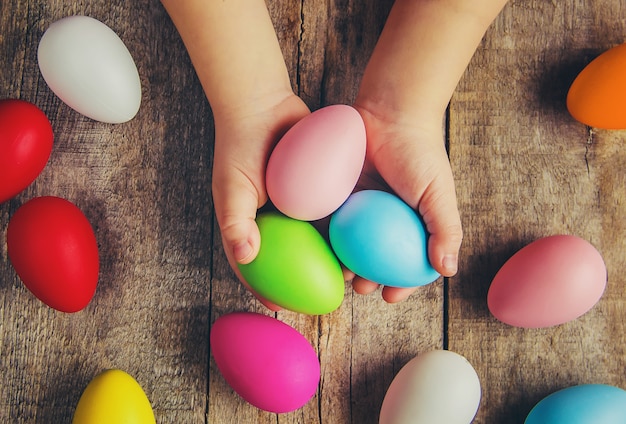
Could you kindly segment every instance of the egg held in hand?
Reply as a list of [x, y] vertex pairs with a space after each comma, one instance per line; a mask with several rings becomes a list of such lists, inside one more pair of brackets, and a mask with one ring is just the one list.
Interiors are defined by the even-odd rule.
[[365, 190], [352, 194], [347, 200], [331, 217], [329, 231], [331, 245], [340, 261], [349, 269], [361, 277], [383, 285], [395, 287], [412, 287], [426, 285], [436, 280], [440, 275], [431, 265], [428, 258], [428, 235], [424, 225], [417, 213], [398, 197], [390, 193], [376, 190]]
[[281, 138], [270, 155], [266, 172], [266, 184], [268, 195], [274, 205], [284, 214], [295, 219], [310, 221], [321, 219], [331, 214], [347, 199], [357, 183], [365, 160], [366, 144], [365, 126], [361, 117], [357, 110], [348, 105], [331, 105], [315, 111], [298, 122]]
[[258, 215], [257, 222], [261, 237], [260, 252], [250, 264], [237, 264], [241, 274], [255, 292], [276, 305], [297, 312], [314, 315], [320, 315], [332, 312], [340, 306], [344, 298], [345, 284], [341, 266], [329, 245], [315, 228], [308, 222], [296, 220], [275, 212], [269, 212]]
[[212, 326], [210, 337], [211, 348], [216, 365], [226, 381], [243, 399], [257, 408], [274, 413], [285, 413], [298, 409], [304, 405], [315, 395], [320, 378], [320, 364], [316, 352], [306, 338], [294, 328], [272, 317], [256, 313], [238, 312], [220, 316]]
[[118, 369], [111, 369], [98, 374], [86, 387], [79, 400], [73, 417], [72, 424], [124, 423], [132, 424], [155, 424], [155, 417], [149, 400], [138, 382], [130, 374]]
[[141, 101], [141, 84], [137, 68], [129, 51], [117, 34], [102, 22], [87, 16], [70, 16], [52, 23], [40, 40], [37, 53], [40, 72], [51, 90], [65, 103], [78, 112], [94, 120], [109, 123], [122, 123], [130, 120], [137, 114]]
[[90, 223], [81, 210], [70, 201], [57, 197], [47, 196], [32, 199], [20, 207], [10, 219], [7, 231], [7, 249], [10, 260], [17, 274], [28, 289], [43, 302], [54, 309], [64, 312], [76, 312], [85, 308], [94, 295], [99, 277], [99, 257], [97, 241]]
[[10, 199], [18, 194], [26, 188], [37, 178], [44, 168], [50, 156], [53, 145], [53, 132], [50, 122], [45, 114], [35, 105], [26, 101], [14, 99], [0, 100], [0, 204]]
[[580, 317], [594, 306], [602, 296], [607, 282], [607, 271], [602, 256], [590, 243], [583, 239], [572, 235], [555, 235], [538, 239], [519, 250], [503, 265], [495, 276], [489, 289], [487, 299], [488, 308], [495, 318], [509, 325], [526, 328], [540, 328], [559, 325]]
[[434, 350], [420, 354], [404, 365], [394, 378], [387, 391], [380, 411], [379, 424], [470, 424], [478, 409], [481, 397], [480, 381], [476, 372], [466, 358], [454, 352], [445, 350]]

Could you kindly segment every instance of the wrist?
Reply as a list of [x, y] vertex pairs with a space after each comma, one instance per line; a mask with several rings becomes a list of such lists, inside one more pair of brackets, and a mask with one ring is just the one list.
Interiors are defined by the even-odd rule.
[[443, 105], [435, 101], [427, 101], [422, 98], [420, 101], [407, 101], [399, 100], [389, 93], [383, 93], [382, 95], [360, 92], [354, 104], [355, 108], [364, 116], [364, 120], [368, 121], [372, 126], [374, 121], [382, 125], [395, 127], [399, 126], [415, 130], [431, 132], [442, 131], [447, 103]]
[[453, 93], [485, 31], [507, 0], [478, 0], [472, 3], [461, 0], [416, 1], [410, 0], [396, 0], [381, 35], [365, 70], [356, 103], [378, 116], [391, 116], [394, 121], [417, 118], [432, 122], [441, 122]]
[[247, 93], [239, 93], [234, 96], [214, 98], [207, 94], [216, 124], [227, 122], [240, 122], [267, 111], [273, 110], [283, 103], [296, 96], [295, 95], [288, 82], [285, 84], [277, 84], [272, 87], [268, 84], [264, 85], [262, 89], [251, 91]]

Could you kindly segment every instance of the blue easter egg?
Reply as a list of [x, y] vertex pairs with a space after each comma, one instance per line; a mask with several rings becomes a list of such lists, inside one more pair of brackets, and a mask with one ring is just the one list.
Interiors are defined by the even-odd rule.
[[332, 247], [340, 261], [349, 269], [364, 278], [386, 286], [399, 287], [414, 287], [428, 284], [436, 280], [439, 275], [429, 262], [427, 249], [428, 235], [422, 221], [415, 211], [399, 198], [391, 193], [375, 190], [364, 190], [351, 195], [346, 201], [331, 217], [329, 235]]
[[533, 408], [525, 420], [525, 424], [589, 424], [593, 423], [612, 424], [621, 424], [626, 423], [626, 391], [614, 386], [599, 384], [587, 384], [566, 388], [553, 393], [542, 400]]

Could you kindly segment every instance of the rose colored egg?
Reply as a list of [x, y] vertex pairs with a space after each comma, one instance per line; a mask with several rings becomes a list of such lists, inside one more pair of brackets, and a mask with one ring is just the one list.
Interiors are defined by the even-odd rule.
[[210, 336], [211, 349], [217, 366], [226, 381], [244, 400], [258, 408], [269, 412], [282, 413], [293, 411], [303, 406], [315, 395], [320, 378], [320, 365], [316, 352], [306, 338], [292, 327], [272, 317], [255, 313], [239, 312], [225, 315], [217, 319], [213, 325]]
[[537, 328], [548, 327], [565, 323], [579, 317], [588, 311], [598, 302], [604, 291], [607, 280], [607, 271], [603, 259], [598, 251], [587, 241], [575, 236], [567, 235], [556, 235], [539, 239], [529, 244], [517, 252], [503, 265], [494, 278], [489, 289], [487, 300], [490, 311], [498, 320], [513, 326], [528, 328]]
[[326, 217], [339, 207], [348, 197], [356, 185], [364, 163], [366, 147], [365, 127], [361, 117], [357, 110], [347, 105], [332, 105], [315, 111], [294, 125], [280, 140], [271, 154], [266, 171], [266, 184], [269, 197], [275, 206], [286, 215], [296, 219], [311, 221]]

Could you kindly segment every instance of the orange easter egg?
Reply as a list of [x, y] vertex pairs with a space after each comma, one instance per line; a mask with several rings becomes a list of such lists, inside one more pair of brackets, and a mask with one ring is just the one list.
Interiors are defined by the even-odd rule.
[[626, 129], [626, 42], [605, 52], [588, 64], [575, 79], [570, 88], [567, 97], [567, 108], [571, 115], [577, 120], [589, 126], [604, 129]]

